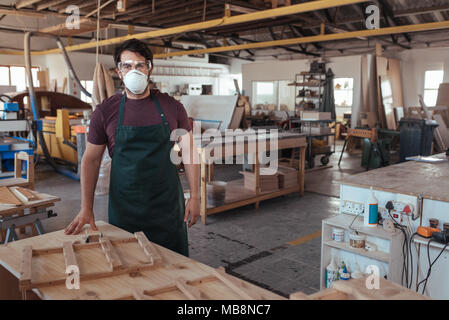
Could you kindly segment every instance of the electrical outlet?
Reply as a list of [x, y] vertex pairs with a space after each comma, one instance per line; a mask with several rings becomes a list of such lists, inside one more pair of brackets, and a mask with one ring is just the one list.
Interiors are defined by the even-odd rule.
[[363, 214], [364, 210], [364, 204], [356, 202], [345, 200], [344, 200], [341, 207], [341, 213], [350, 214], [356, 215]]

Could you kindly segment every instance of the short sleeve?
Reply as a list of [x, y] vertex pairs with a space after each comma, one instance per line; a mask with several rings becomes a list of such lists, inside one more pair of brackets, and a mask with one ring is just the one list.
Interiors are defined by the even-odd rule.
[[177, 116], [178, 128], [183, 129], [184, 129], [189, 132], [192, 130], [188, 116], [186, 111], [183, 105], [179, 102], [177, 102]]
[[104, 119], [103, 115], [101, 111], [101, 108], [97, 107], [93, 113], [91, 117], [89, 128], [88, 138], [88, 142], [92, 144], [98, 145], [102, 145], [106, 144], [108, 140], [105, 128]]

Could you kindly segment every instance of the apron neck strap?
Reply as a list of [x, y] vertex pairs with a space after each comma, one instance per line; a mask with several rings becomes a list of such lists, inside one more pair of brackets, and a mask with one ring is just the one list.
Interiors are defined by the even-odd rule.
[[[169, 124], [163, 112], [160, 104], [159, 101], [155, 95], [150, 90], [150, 94], [151, 98], [155, 104], [157, 110], [160, 115], [162, 122], [165, 126], [168, 126]], [[121, 102], [119, 112], [118, 126], [122, 126], [123, 122], [124, 114], [126, 99], [126, 92], [124, 92]]]

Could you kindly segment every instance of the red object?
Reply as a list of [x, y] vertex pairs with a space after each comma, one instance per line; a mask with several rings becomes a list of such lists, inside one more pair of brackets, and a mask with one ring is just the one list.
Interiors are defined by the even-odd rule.
[[404, 214], [405, 212], [407, 216], [408, 215], [411, 213], [411, 209], [410, 209], [409, 205], [406, 205], [404, 208]]

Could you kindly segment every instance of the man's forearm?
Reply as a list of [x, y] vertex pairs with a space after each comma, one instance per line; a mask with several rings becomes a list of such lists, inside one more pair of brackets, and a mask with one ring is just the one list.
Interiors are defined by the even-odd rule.
[[82, 162], [81, 171], [81, 180], [82, 208], [92, 210], [94, 202], [94, 195], [98, 179], [99, 170], [101, 165], [101, 159], [99, 160], [91, 161], [87, 159], [83, 158]]
[[199, 172], [200, 166], [197, 164], [185, 164], [185, 170], [187, 178], [189, 183], [190, 191], [190, 197], [193, 198], [199, 198]]

